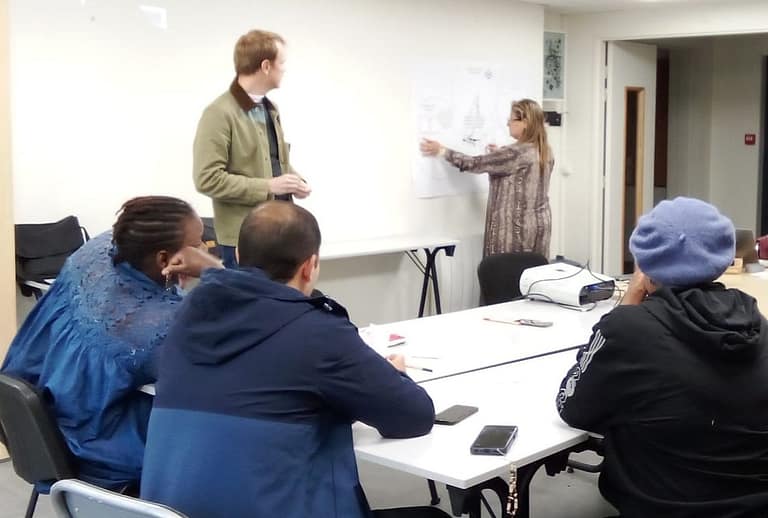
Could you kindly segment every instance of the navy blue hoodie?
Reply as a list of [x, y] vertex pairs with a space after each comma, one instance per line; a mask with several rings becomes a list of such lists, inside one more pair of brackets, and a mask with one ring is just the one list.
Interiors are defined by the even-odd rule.
[[149, 425], [141, 491], [141, 497], [173, 506], [192, 518], [241, 517], [363, 517], [370, 512], [359, 486], [350, 426], [356, 419], [374, 427], [385, 437], [413, 437], [430, 432], [435, 410], [426, 392], [362, 342], [345, 309], [327, 297], [307, 298], [296, 289], [271, 281], [259, 269], [206, 270], [199, 285], [185, 300], [163, 346], [158, 369], [157, 393]]

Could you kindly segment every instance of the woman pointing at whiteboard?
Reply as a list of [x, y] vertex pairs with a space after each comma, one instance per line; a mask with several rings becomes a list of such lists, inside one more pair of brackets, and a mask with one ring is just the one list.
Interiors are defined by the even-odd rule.
[[488, 173], [490, 183], [486, 219], [483, 256], [507, 252], [536, 252], [548, 257], [551, 232], [551, 214], [548, 195], [549, 186], [554, 160], [548, 144], [542, 109], [535, 101], [528, 99], [513, 102], [508, 125], [510, 136], [516, 140], [515, 144], [499, 147], [490, 144], [485, 155], [471, 156], [446, 148], [436, 141], [425, 139], [420, 143], [420, 151], [427, 156], [440, 156], [463, 172], [478, 173]]

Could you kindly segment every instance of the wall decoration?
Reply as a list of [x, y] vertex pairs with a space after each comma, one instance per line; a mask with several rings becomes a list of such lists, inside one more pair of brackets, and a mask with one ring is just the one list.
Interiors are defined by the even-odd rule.
[[543, 99], [564, 99], [565, 34], [566, 33], [550, 32], [544, 32], [544, 39], [543, 54], [544, 59], [543, 90]]

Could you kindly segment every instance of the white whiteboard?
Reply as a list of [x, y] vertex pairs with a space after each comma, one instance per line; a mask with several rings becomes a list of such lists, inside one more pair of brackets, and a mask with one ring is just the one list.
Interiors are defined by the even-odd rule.
[[[418, 68], [414, 73], [412, 107], [417, 133], [414, 138], [418, 140], [427, 139], [436, 140], [446, 147], [468, 155], [484, 154], [488, 145], [502, 146], [511, 143], [507, 122], [511, 109], [510, 99], [525, 98], [525, 78], [505, 67], [476, 62], [472, 63], [432, 63]], [[426, 157], [414, 150], [414, 164], [412, 172], [415, 192], [418, 197], [423, 198], [488, 191], [489, 180], [487, 176], [461, 172], [440, 157]]]
[[191, 147], [196, 125], [203, 108], [227, 88], [233, 77], [232, 48], [239, 35], [254, 27], [277, 31], [288, 40], [288, 68], [282, 88], [269, 95], [279, 104], [294, 167], [309, 179], [315, 193], [303, 204], [317, 215], [325, 238], [332, 240], [405, 234], [436, 233], [458, 237], [483, 231], [485, 193], [476, 193], [437, 199], [416, 199], [410, 174], [416, 147], [410, 70], [431, 62], [493, 62], [515, 71], [519, 90], [536, 99], [541, 91], [543, 8], [507, 0], [418, 0], [252, 1], [156, 0], [10, 0], [11, 90], [15, 218], [17, 222], [48, 221], [74, 212], [93, 233], [108, 228], [120, 203], [135, 194], [172, 194], [192, 202], [203, 216], [211, 213], [209, 200], [195, 192], [191, 178]]

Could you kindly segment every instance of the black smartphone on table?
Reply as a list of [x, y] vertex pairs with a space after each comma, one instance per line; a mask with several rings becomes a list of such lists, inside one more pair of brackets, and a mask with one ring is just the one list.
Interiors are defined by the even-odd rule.
[[463, 420], [477, 412], [478, 408], [473, 406], [459, 405], [454, 405], [446, 409], [435, 415], [434, 424], [453, 425]]
[[478, 455], [505, 455], [511, 446], [517, 434], [518, 427], [513, 425], [488, 425], [483, 428], [473, 443], [470, 448], [470, 453]]

